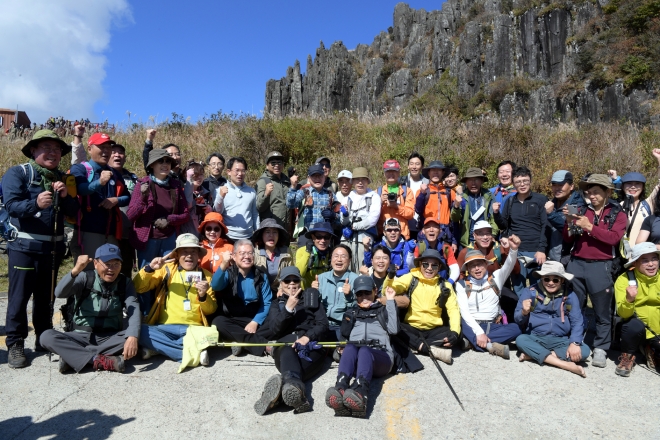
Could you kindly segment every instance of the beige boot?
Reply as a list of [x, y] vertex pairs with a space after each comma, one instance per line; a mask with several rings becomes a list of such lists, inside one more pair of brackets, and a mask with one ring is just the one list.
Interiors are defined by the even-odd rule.
[[508, 346], [498, 343], [491, 343], [489, 348], [487, 349], [490, 354], [494, 355], [499, 356], [505, 359], [510, 359], [510, 351]]
[[452, 350], [447, 348], [443, 348], [435, 346], [430, 346], [431, 354], [434, 358], [443, 362], [449, 365], [453, 364], [452, 363]]

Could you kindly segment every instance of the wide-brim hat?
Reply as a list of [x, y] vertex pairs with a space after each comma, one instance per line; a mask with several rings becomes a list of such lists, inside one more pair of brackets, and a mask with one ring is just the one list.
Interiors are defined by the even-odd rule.
[[469, 167], [462, 179], [461, 178], [461, 182], [465, 183], [468, 178], [482, 178], [484, 182], [488, 182], [488, 177], [484, 174], [482, 169], [477, 167]]
[[352, 179], [354, 180], [358, 178], [367, 178], [371, 183], [371, 179], [369, 178], [368, 171], [365, 167], [356, 167], [352, 172]]
[[474, 249], [469, 249], [466, 254], [464, 262], [461, 268], [461, 273], [467, 270], [468, 263], [473, 261], [482, 260], [486, 261], [488, 264], [489, 260], [486, 257], [480, 250]]
[[179, 248], [196, 248], [200, 250], [200, 256], [206, 256], [207, 251], [204, 247], [200, 245], [198, 238], [193, 234], [185, 233], [178, 236], [176, 240], [176, 246], [172, 252], [176, 252]]
[[657, 249], [655, 244], [651, 242], [643, 242], [633, 246], [630, 260], [624, 265], [625, 268], [629, 268], [634, 265], [634, 262], [638, 260], [642, 256], [646, 254], [655, 253], [660, 256], [660, 250]]
[[305, 234], [305, 238], [312, 239], [311, 234], [318, 232], [325, 232], [331, 234], [333, 238], [338, 238], [334, 233], [332, 226], [329, 222], [320, 222], [318, 223], [314, 223], [310, 228]]
[[222, 214], [215, 212], [211, 212], [206, 214], [201, 224], [199, 225], [198, 230], [201, 234], [204, 234], [204, 229], [207, 224], [215, 222], [215, 223], [219, 223], [222, 229], [224, 234], [228, 234], [228, 229], [224, 223], [224, 219]]
[[147, 163], [147, 168], [151, 167], [154, 163], [163, 158], [168, 158], [173, 168], [175, 164], [174, 160], [165, 149], [152, 149], [149, 153], [149, 157]]
[[251, 239], [253, 243], [263, 242], [263, 233], [266, 228], [273, 228], [278, 230], [278, 240], [275, 246], [279, 247], [288, 246], [290, 242], [290, 238], [288, 233], [286, 229], [279, 224], [278, 224], [276, 220], [271, 218], [268, 218], [261, 221], [258, 229], [254, 233]]
[[422, 176], [428, 179], [428, 171], [431, 169], [440, 169], [444, 171], [447, 169], [445, 165], [440, 161], [436, 160], [437, 161], [431, 161], [428, 166], [422, 169]]
[[608, 189], [614, 189], [611, 178], [604, 174], [591, 174], [586, 180], [580, 181], [578, 185], [581, 191], [585, 191], [589, 186], [594, 185], [598, 185], [604, 187]]
[[414, 259], [414, 263], [416, 267], [420, 267], [421, 261], [424, 259], [430, 258], [435, 259], [439, 262], [440, 266], [439, 270], [446, 268], [446, 264], [444, 262], [440, 252], [434, 249], [426, 249], [422, 254], [422, 255]]
[[60, 146], [62, 151], [61, 155], [63, 156], [69, 153], [72, 149], [72, 147], [60, 138], [54, 131], [46, 129], [37, 131], [32, 138], [21, 150], [24, 155], [32, 160], [31, 150], [32, 147], [36, 147], [40, 141], [47, 140], [54, 140], [58, 142]]
[[568, 281], [571, 281], [575, 276], [565, 271], [564, 266], [560, 262], [552, 261], [546, 261], [542, 266], [540, 270], [534, 271], [535, 275], [540, 278], [550, 275], [555, 275], [563, 278]]

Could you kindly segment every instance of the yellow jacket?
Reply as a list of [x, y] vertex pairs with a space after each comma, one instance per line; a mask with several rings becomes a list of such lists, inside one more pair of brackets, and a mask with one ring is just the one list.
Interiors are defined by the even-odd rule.
[[[637, 295], [633, 303], [629, 303], [626, 299], [626, 290], [629, 280], [626, 273], [620, 275], [617, 279], [614, 287], [615, 291], [616, 307], [617, 313], [621, 318], [626, 319], [631, 318], [635, 312], [638, 318], [657, 333], [660, 333], [660, 272], [653, 277], [649, 277], [641, 273], [635, 269], [634, 271], [637, 282]], [[646, 339], [655, 337], [650, 331], [646, 330]]]
[[308, 270], [308, 263], [310, 259], [310, 253], [307, 251], [306, 246], [300, 246], [296, 252], [295, 265], [300, 271], [302, 277], [301, 286], [302, 290], [308, 288], [318, 275], [331, 270], [330, 261], [330, 250], [326, 251], [326, 255], [323, 259], [318, 256], [313, 256], [318, 260]]
[[[169, 270], [168, 291], [164, 304], [159, 313], [158, 324], [204, 325], [202, 314], [209, 315], [215, 312], [217, 307], [215, 296], [210, 286], [212, 275], [209, 271], [200, 268], [198, 271], [203, 271], [203, 275], [210, 285], [203, 303], [198, 300], [196, 287], [189, 285], [186, 281], [186, 270], [179, 270], [178, 262], [172, 262], [149, 274], [143, 267], [133, 279], [135, 289], [138, 294], [157, 289], [161, 284], [167, 273], [166, 266]], [[184, 310], [184, 299], [190, 300], [191, 310]], [[186, 289], [189, 290], [186, 296]]]
[[436, 301], [440, 294], [440, 288], [438, 285], [438, 277], [427, 279], [422, 275], [419, 268], [413, 268], [411, 272], [400, 277], [392, 279], [386, 278], [383, 284], [383, 291], [388, 286], [393, 287], [397, 294], [400, 295], [407, 293], [413, 277], [417, 278], [419, 281], [418, 285], [411, 297], [411, 302], [404, 319], [406, 323], [420, 330], [428, 330], [436, 327], [449, 325], [450, 330], [460, 334], [461, 330], [460, 321], [460, 313], [456, 296], [453, 288], [446, 280], [444, 285], [450, 289], [450, 293], [445, 306], [450, 323], [443, 323], [442, 314], [442, 309], [437, 306]]

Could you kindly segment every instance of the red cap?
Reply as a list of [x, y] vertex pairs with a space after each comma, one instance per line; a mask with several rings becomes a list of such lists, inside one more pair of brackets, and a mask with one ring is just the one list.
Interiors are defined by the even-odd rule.
[[398, 171], [400, 170], [400, 166], [397, 160], [386, 160], [383, 166], [383, 170], [385, 171], [392, 170]]
[[108, 135], [104, 133], [96, 133], [89, 137], [88, 144], [89, 146], [94, 145], [99, 145], [110, 142], [110, 143], [114, 144], [114, 143]]

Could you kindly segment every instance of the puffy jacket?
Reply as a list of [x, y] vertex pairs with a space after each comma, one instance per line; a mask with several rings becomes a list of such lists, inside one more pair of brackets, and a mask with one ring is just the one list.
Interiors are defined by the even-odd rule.
[[419, 190], [416, 195], [415, 212], [420, 216], [419, 225], [423, 224], [424, 219], [429, 218], [434, 218], [440, 225], [449, 225], [450, 221], [451, 206], [456, 197], [456, 192], [452, 189], [447, 189], [442, 183], [438, 184], [429, 183], [426, 191]]
[[321, 256], [315, 247], [310, 242], [309, 246], [302, 246], [298, 248], [296, 252], [295, 265], [300, 271], [302, 277], [301, 286], [304, 289], [311, 286], [311, 283], [315, 280], [316, 276], [328, 271], [331, 268], [330, 263], [330, 250], [326, 251], [325, 255]]
[[383, 289], [389, 286], [393, 287], [398, 295], [406, 294], [414, 277], [418, 279], [418, 286], [411, 294], [411, 302], [403, 321], [420, 330], [429, 330], [441, 326], [449, 326], [450, 330], [460, 334], [461, 330], [460, 321], [460, 314], [456, 296], [451, 284], [445, 281], [444, 286], [450, 289], [450, 294], [445, 305], [446, 312], [450, 323], [445, 323], [442, 317], [443, 311], [436, 303], [441, 293], [438, 276], [428, 279], [423, 276], [419, 268], [415, 268], [405, 275], [394, 279], [386, 278], [383, 285]]
[[[564, 305], [561, 296], [556, 297], [544, 306], [545, 295], [538, 285], [525, 288], [520, 294], [517, 306], [514, 315], [515, 322], [520, 326], [524, 333], [542, 336], [549, 336], [568, 337], [571, 342], [582, 343], [583, 333], [583, 319], [577, 295], [573, 292], [569, 293]], [[522, 313], [522, 302], [531, 298], [533, 310], [525, 317]], [[562, 322], [562, 308], [564, 308], [564, 322]], [[538, 295], [535, 306], [534, 299]]]
[[[285, 294], [279, 297], [275, 298], [270, 308], [268, 316], [260, 332], [266, 332], [268, 339], [276, 340], [288, 334], [295, 333], [298, 338], [306, 336], [312, 341], [321, 341], [328, 329], [329, 325], [325, 310], [321, 302], [317, 308], [311, 308], [305, 302], [306, 292], [300, 295], [300, 300], [291, 314], [285, 306], [289, 296]], [[320, 293], [315, 289], [311, 289], [318, 295]]]
[[[278, 224], [288, 230], [289, 222], [289, 210], [286, 204], [287, 195], [291, 184], [289, 178], [282, 172], [278, 178], [268, 171], [264, 171], [256, 184], [256, 206], [259, 213], [259, 217], [261, 221], [267, 218], [271, 218], [276, 220]], [[267, 183], [272, 183], [274, 187], [273, 191], [268, 196], [264, 196]]]
[[[398, 266], [397, 272], [396, 276], [401, 276], [409, 272], [414, 259], [414, 253], [416, 246], [416, 242], [412, 240], [405, 241], [402, 237], [394, 248], [389, 247], [387, 241], [384, 237], [379, 244], [388, 248], [391, 252], [390, 263]], [[364, 251], [364, 265], [367, 267], [372, 267], [372, 249]]]
[[[392, 218], [396, 218], [399, 220], [401, 227], [401, 234], [406, 240], [410, 239], [410, 232], [408, 222], [409, 220], [413, 219], [415, 212], [415, 193], [409, 188], [406, 189], [406, 198], [403, 197], [403, 188], [399, 185], [397, 199], [397, 206], [393, 207], [390, 207], [388, 202], [382, 202], [381, 205], [380, 217], [378, 223], [378, 233], [382, 235], [383, 233], [383, 228], [382, 226], [386, 219]], [[386, 184], [380, 188], [380, 194], [388, 194], [388, 189]]]
[[212, 273], [212, 274], [216, 272], [223, 260], [222, 255], [223, 252], [233, 252], [233, 244], [228, 243], [225, 239], [219, 238], [214, 244], [210, 244], [207, 239], [203, 240], [201, 244], [208, 252], [202, 258], [200, 264], [202, 268]]
[[[394, 353], [390, 341], [390, 335], [396, 335], [400, 329], [396, 302], [393, 300], [387, 300], [385, 306], [378, 302], [373, 302], [367, 311], [355, 305], [345, 314], [344, 321], [352, 315], [356, 316], [355, 323], [349, 335], [341, 335], [347, 337], [349, 341], [372, 340], [377, 340], [382, 345], [392, 361], [394, 360]], [[385, 329], [383, 327], [376, 316], [385, 312], [387, 325]]]
[[[470, 230], [473, 224], [469, 207], [468, 207], [470, 192], [465, 192], [462, 197], [467, 203], [463, 204], [461, 208], [452, 207], [451, 216], [452, 222], [459, 222], [461, 225], [460, 242], [461, 246], [466, 247], [470, 244]], [[492, 233], [495, 237], [499, 234], [499, 230], [495, 221], [492, 209], [492, 204], [494, 203], [493, 194], [484, 188], [481, 188], [480, 194], [483, 198], [483, 205], [485, 209], [484, 214], [485, 221], [486, 219], [492, 228]]]
[[[346, 310], [355, 304], [355, 295], [351, 285], [358, 275], [352, 272], [348, 271], [342, 276], [340, 282], [335, 284], [334, 276], [334, 272], [331, 270], [318, 276], [319, 290], [321, 294], [321, 299], [331, 324], [338, 325], [341, 321]], [[342, 292], [344, 282], [347, 278], [351, 287], [348, 296]]]
[[[629, 303], [626, 299], [626, 289], [628, 286], [628, 275], [625, 273], [619, 276], [614, 284], [617, 314], [622, 318], [627, 319], [631, 318], [634, 314], [654, 331], [660, 335], [660, 272], [653, 277], [649, 277], [634, 269], [634, 274], [637, 281], [637, 295], [633, 303]], [[646, 339], [652, 338], [655, 336], [648, 330], [646, 330]]]

